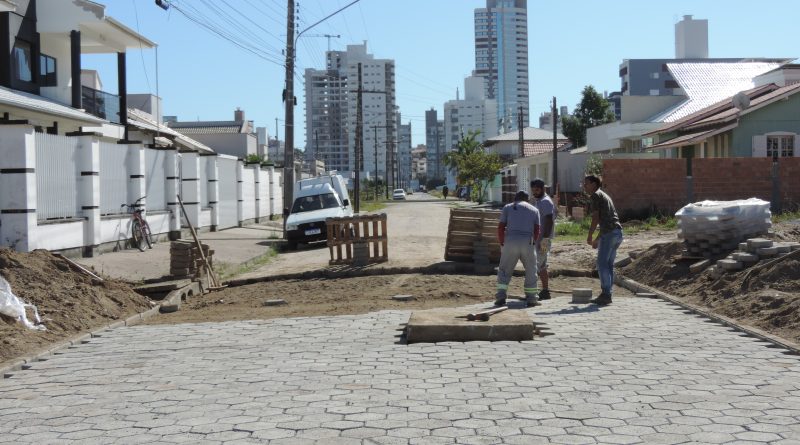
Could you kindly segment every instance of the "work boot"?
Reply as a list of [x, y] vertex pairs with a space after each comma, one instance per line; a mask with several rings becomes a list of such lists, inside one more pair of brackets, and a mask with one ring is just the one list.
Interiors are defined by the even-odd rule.
[[612, 303], [612, 299], [611, 296], [605, 293], [601, 293], [597, 298], [590, 300], [590, 302], [599, 306], [604, 306], [608, 305]]
[[530, 295], [526, 297], [525, 302], [527, 307], [532, 307], [539, 306], [540, 304], [536, 295], [534, 294], [535, 295]]
[[539, 300], [549, 300], [552, 298], [548, 289], [544, 289], [539, 292], [538, 297]]
[[494, 306], [498, 306], [497, 307], [506, 305], [506, 298], [504, 297], [497, 297], [495, 301], [494, 302]]

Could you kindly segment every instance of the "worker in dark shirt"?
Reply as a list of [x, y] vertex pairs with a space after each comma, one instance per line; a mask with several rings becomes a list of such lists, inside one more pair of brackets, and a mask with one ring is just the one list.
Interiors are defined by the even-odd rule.
[[[590, 195], [590, 214], [592, 219], [587, 239], [587, 243], [598, 250], [597, 259], [597, 268], [601, 283], [601, 294], [591, 302], [600, 306], [604, 306], [612, 303], [612, 291], [614, 279], [613, 268], [617, 250], [623, 240], [622, 227], [612, 200], [609, 195], [600, 189], [601, 181], [597, 176], [589, 175], [584, 178], [583, 189]], [[599, 235], [593, 238], [593, 234], [599, 226]]]

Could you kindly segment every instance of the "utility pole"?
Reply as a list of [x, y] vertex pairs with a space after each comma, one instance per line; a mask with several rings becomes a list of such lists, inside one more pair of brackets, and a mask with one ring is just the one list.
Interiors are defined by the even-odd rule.
[[524, 111], [522, 106], [519, 106], [518, 121], [519, 146], [519, 157], [525, 157], [524, 148], [524, 127], [523, 129], [524, 121], [524, 117], [523, 115]]
[[355, 174], [354, 195], [355, 193], [355, 212], [358, 213], [360, 209], [360, 172], [363, 168], [363, 132], [362, 87], [362, 64], [358, 63], [357, 67], [358, 77], [357, 102], [357, 111], [356, 132], [354, 160]]
[[[553, 97], [552, 114], [552, 118], [551, 120], [553, 128], [553, 153], [552, 182], [551, 180], [552, 188], [551, 193], [556, 193], [558, 189], [557, 185], [558, 183], [558, 164], [557, 151], [558, 149], [557, 132], [558, 112], [556, 96]], [[556, 203], [558, 202], [558, 198], [556, 194]]]
[[377, 126], [373, 128], [374, 130], [374, 148], [375, 178], [374, 177], [375, 184], [375, 193], [374, 200], [377, 201], [378, 199], [379, 188], [377, 170], [378, 172], [378, 161], [377, 157], [378, 153], [377, 147], [378, 145], [377, 132], [378, 128]]
[[287, 0], [287, 38], [286, 61], [286, 89], [284, 90], [283, 99], [285, 103], [285, 124], [286, 128], [285, 135], [284, 162], [284, 179], [283, 183], [284, 191], [284, 239], [286, 236], [286, 214], [287, 209], [291, 209], [293, 202], [294, 170], [294, 127], [294, 62], [295, 22], [295, 0]]

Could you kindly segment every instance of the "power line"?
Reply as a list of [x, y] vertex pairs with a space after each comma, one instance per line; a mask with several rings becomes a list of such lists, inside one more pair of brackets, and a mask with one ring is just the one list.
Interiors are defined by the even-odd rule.
[[135, 0], [131, 0], [134, 8], [136, 24], [137, 35], [137, 39], [139, 43], [141, 60], [143, 67], [144, 73], [148, 87], [148, 91], [152, 93], [152, 89], [149, 81], [149, 77], [146, 66], [143, 54], [143, 46], [141, 38], [141, 34], [138, 15], [138, 10]]

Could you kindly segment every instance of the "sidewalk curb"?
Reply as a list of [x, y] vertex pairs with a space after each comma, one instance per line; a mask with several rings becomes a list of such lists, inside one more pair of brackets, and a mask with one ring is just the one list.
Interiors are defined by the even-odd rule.
[[55, 345], [44, 351], [30, 356], [25, 356], [10, 364], [0, 368], [0, 380], [6, 379], [12, 376], [18, 371], [30, 369], [33, 363], [48, 360], [49, 357], [64, 349], [75, 347], [90, 342], [92, 338], [102, 337], [103, 332], [127, 326], [133, 326], [159, 313], [160, 304], [146, 311], [131, 316], [124, 320], [119, 320], [103, 326], [89, 332], [79, 334], [71, 339]]
[[[222, 283], [231, 287], [235, 287], [265, 282], [306, 279], [322, 279], [351, 278], [384, 275], [415, 274], [447, 274], [492, 276], [496, 273], [494, 264], [487, 269], [482, 269], [484, 266], [471, 263], [444, 262], [426, 266], [406, 267], [397, 266], [393, 267], [368, 267], [356, 269], [333, 270], [324, 269], [302, 272], [226, 280]], [[579, 269], [551, 269], [550, 277], [564, 276], [577, 277], [593, 277], [593, 271]], [[522, 276], [523, 272], [515, 272], [515, 276]]]
[[675, 296], [669, 294], [652, 287], [637, 282], [622, 275], [618, 274], [615, 277], [615, 284], [625, 288], [634, 293], [638, 293], [645, 292], [653, 294], [660, 299], [679, 306], [693, 313], [709, 319], [713, 321], [766, 342], [771, 343], [769, 347], [774, 348], [787, 349], [786, 353], [793, 355], [800, 355], [800, 344], [778, 337], [755, 327], [742, 324], [737, 321], [727, 317], [713, 313], [707, 309], [684, 301]]

